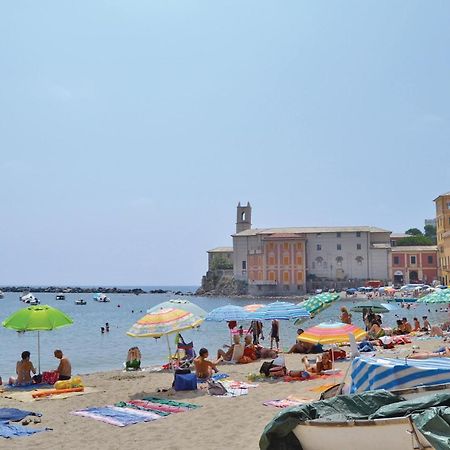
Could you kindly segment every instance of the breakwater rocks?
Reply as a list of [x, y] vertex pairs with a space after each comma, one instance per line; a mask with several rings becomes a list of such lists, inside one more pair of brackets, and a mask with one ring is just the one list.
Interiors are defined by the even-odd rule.
[[24, 292], [39, 293], [63, 293], [67, 294], [74, 293], [80, 294], [85, 293], [96, 293], [98, 292], [108, 294], [132, 294], [136, 295], [145, 294], [171, 294], [179, 296], [184, 295], [193, 295], [192, 292], [175, 291], [162, 289], [155, 289], [146, 291], [141, 288], [129, 288], [107, 287], [72, 287], [50, 286], [42, 287], [33, 286], [35, 287], [27, 286], [6, 286], [0, 288], [4, 292], [15, 292], [20, 293]]

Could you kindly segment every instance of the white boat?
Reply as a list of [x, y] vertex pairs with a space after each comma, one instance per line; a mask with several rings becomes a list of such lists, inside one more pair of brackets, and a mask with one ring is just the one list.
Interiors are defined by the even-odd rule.
[[4, 294], [2, 290], [0, 290], [0, 299], [3, 299], [4, 298]]
[[78, 305], [85, 305], [88, 303], [83, 299], [79, 299], [75, 301], [75, 304]]
[[65, 300], [65, 294], [63, 293], [58, 293], [55, 298], [57, 299], [55, 300]]
[[[417, 428], [409, 416], [404, 417], [386, 418], [370, 420], [328, 421], [307, 421], [299, 423], [293, 430], [293, 432], [301, 444], [303, 450], [329, 450], [330, 448], [343, 449], [363, 448], [367, 450], [393, 449], [398, 450], [421, 450], [434, 448]], [[441, 393], [450, 393], [450, 383], [394, 390], [390, 392], [409, 400], [427, 395]], [[328, 390], [328, 395], [322, 395], [321, 398], [332, 398], [332, 390]], [[350, 439], [355, 445], [350, 445]]]
[[432, 449], [430, 443], [417, 429], [408, 415], [407, 417], [389, 418], [370, 420], [340, 421], [306, 421], [297, 425], [293, 431], [301, 445], [303, 450], [316, 450], [343, 449], [349, 450], [363, 448], [367, 450], [393, 449], [398, 450]]
[[99, 302], [110, 302], [109, 296], [108, 298], [104, 293], [98, 293], [94, 295], [93, 300]]
[[26, 293], [21, 296], [20, 295], [20, 300], [25, 303], [28, 304], [32, 305], [36, 305], [40, 303], [39, 301], [33, 294], [29, 293]]

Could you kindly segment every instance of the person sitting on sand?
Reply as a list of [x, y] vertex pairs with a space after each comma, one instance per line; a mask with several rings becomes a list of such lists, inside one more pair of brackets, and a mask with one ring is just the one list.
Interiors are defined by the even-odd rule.
[[405, 327], [403, 321], [400, 319], [396, 321], [397, 325], [397, 327], [393, 330], [393, 334], [396, 335], [401, 335], [405, 334]]
[[317, 353], [322, 353], [323, 349], [321, 344], [314, 344], [306, 342], [302, 342], [299, 338], [299, 337], [304, 331], [304, 330], [300, 328], [297, 330], [297, 334], [296, 343], [289, 349], [288, 353], [298, 353], [302, 354]]
[[420, 323], [417, 317], [414, 317], [413, 320], [413, 330], [414, 332], [418, 332], [422, 330], [421, 329]]
[[16, 371], [17, 377], [15, 380], [12, 376], [9, 380], [9, 384], [14, 385], [27, 385], [32, 384], [32, 379], [31, 372], [36, 375], [36, 370], [33, 364], [30, 360], [30, 351], [24, 351], [21, 355], [21, 360], [16, 363]]
[[125, 365], [127, 371], [140, 370], [141, 360], [141, 353], [138, 347], [133, 347], [128, 350], [127, 359]]
[[423, 324], [422, 331], [427, 332], [429, 332], [431, 329], [431, 325], [427, 318], [427, 316], [423, 316], [422, 318], [423, 320]]
[[218, 361], [214, 363], [207, 359], [209, 355], [207, 348], [201, 348], [199, 352], [199, 356], [194, 359], [194, 365], [196, 374], [198, 378], [204, 378], [208, 379], [211, 378], [212, 374], [218, 372], [216, 365]]
[[436, 352], [430, 352], [414, 353], [414, 352], [408, 356], [408, 359], [424, 359], [440, 357], [446, 357], [450, 358], [450, 347], [446, 347], [444, 350]]
[[340, 312], [341, 310], [341, 314], [340, 318], [341, 322], [347, 324], [351, 324], [351, 313], [350, 315], [346, 307], [341, 307]]
[[220, 349], [218, 350], [217, 355], [217, 360], [222, 359], [226, 361], [231, 361], [233, 355], [234, 347], [237, 345], [241, 345], [240, 342], [240, 336], [239, 334], [235, 334], [234, 336], [233, 334], [233, 343], [231, 346], [227, 345], [224, 345], [224, 348], [228, 348], [229, 349], [225, 352], [224, 350]]
[[62, 350], [58, 349], [54, 351], [54, 357], [60, 360], [58, 367], [56, 371], [59, 375], [59, 380], [69, 380], [71, 377], [71, 364], [68, 358], [64, 356]]
[[406, 317], [402, 317], [403, 327], [405, 334], [407, 334], [411, 333], [412, 329], [412, 327], [410, 323], [408, 321]]
[[302, 358], [302, 362], [303, 362], [305, 367], [305, 371], [315, 374], [319, 374], [326, 370], [332, 369], [332, 363], [329, 352], [326, 352], [321, 355], [318, 355], [316, 359], [316, 365], [311, 367], [308, 359], [306, 355]]
[[376, 320], [374, 320], [370, 329], [368, 333], [369, 340], [377, 340], [385, 335], [385, 332], [380, 323]]

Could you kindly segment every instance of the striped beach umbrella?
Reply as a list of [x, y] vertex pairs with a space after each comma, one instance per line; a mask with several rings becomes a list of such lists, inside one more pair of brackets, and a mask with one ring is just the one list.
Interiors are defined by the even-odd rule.
[[300, 305], [288, 302], [283, 302], [277, 301], [264, 306], [253, 313], [250, 313], [251, 317], [256, 320], [285, 320], [296, 319], [304, 317], [309, 318], [310, 314], [305, 308]]
[[209, 312], [206, 318], [207, 321], [226, 322], [235, 321], [252, 320], [249, 317], [249, 313], [242, 307], [234, 305], [224, 305], [226, 306], [218, 307]]
[[450, 290], [446, 289], [444, 290], [437, 290], [417, 300], [418, 303], [450, 303]]
[[366, 335], [365, 331], [353, 325], [336, 322], [333, 323], [321, 323], [308, 329], [298, 337], [299, 340], [315, 344], [336, 344], [349, 342], [349, 335], [353, 335], [357, 341], [363, 339]]
[[175, 308], [165, 308], [154, 312], [148, 313], [134, 324], [127, 333], [127, 335], [140, 338], [147, 337], [159, 338], [170, 333], [179, 332], [184, 330], [198, 327], [203, 322], [204, 318], [195, 315], [191, 312]]
[[243, 307], [245, 311], [249, 312], [253, 312], [257, 311], [265, 305], [261, 304], [251, 304]]
[[172, 308], [183, 310], [190, 312], [199, 317], [207, 318], [208, 313], [200, 307], [193, 303], [183, 299], [171, 299], [171, 300], [164, 302], [158, 304], [151, 308], [147, 310], [147, 313], [157, 312], [163, 309]]

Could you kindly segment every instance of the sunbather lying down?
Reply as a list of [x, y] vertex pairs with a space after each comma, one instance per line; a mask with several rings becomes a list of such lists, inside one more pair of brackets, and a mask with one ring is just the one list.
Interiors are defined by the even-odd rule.
[[315, 366], [311, 366], [307, 357], [305, 355], [302, 359], [303, 364], [304, 362], [305, 370], [310, 373], [314, 373], [318, 374], [323, 372], [323, 371], [332, 369], [332, 362], [330, 358], [330, 353], [326, 352], [321, 355], [317, 355]]
[[449, 357], [450, 359], [450, 347], [446, 347], [443, 351], [433, 352], [412, 353], [412, 354], [408, 356], [408, 359], [424, 359], [440, 357]]

